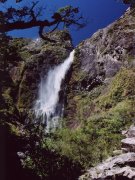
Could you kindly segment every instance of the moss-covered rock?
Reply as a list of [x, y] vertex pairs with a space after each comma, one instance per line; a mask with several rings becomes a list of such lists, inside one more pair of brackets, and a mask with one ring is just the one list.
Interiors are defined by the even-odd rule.
[[[134, 12], [129, 9], [123, 17], [106, 28], [98, 31], [91, 38], [80, 43], [76, 49], [74, 61], [63, 84], [62, 89], [65, 93], [66, 98], [65, 103], [64, 118], [62, 122], [63, 126], [61, 129], [57, 129], [54, 133], [45, 134], [40, 124], [25, 123], [28, 117], [29, 111], [33, 106], [38, 92], [38, 87], [40, 80], [40, 76], [46, 76], [49, 69], [62, 62], [69, 54], [73, 47], [70, 35], [67, 31], [56, 31], [48, 35], [51, 41], [47, 42], [40, 39], [33, 40], [26, 40], [22, 38], [17, 38], [8, 40], [9, 43], [7, 48], [7, 38], [4, 44], [4, 51], [0, 47], [0, 56], [4, 58], [3, 52], [7, 53], [8, 57], [4, 63], [0, 63], [0, 102], [0, 128], [5, 130], [7, 135], [9, 164], [10, 171], [8, 176], [14, 178], [31, 179], [61, 179], [75, 179], [82, 169], [88, 168], [88, 166], [93, 166], [113, 153], [113, 151], [120, 147], [120, 141], [122, 138], [121, 131], [129, 126], [134, 121], [135, 115], [135, 72], [134, 68], [135, 50], [134, 43], [135, 33]], [[18, 175], [15, 178], [15, 170], [18, 170], [22, 176]], [[10, 59], [14, 60], [9, 63], [7, 67], [5, 66]], [[15, 159], [15, 168], [11, 165]]]
[[37, 96], [39, 81], [40, 83], [40, 79], [41, 73], [44, 77], [46, 76], [49, 69], [62, 62], [69, 54], [73, 47], [72, 44], [71, 38], [68, 32], [66, 31], [56, 31], [51, 34], [47, 35], [49, 36], [51, 40], [56, 41], [54, 42], [44, 42], [43, 40], [39, 39], [35, 40], [31, 42], [26, 46], [24, 48], [26, 52], [27, 49], [27, 52], [32, 54], [26, 61], [25, 66], [23, 66], [23, 72], [20, 83], [19, 82], [18, 107], [22, 109], [24, 109], [22, 108], [28, 109], [32, 108]]
[[118, 103], [123, 100], [130, 99], [134, 99], [135, 93], [135, 72], [131, 69], [121, 69], [118, 74], [117, 74], [108, 88], [108, 92], [104, 95], [100, 96], [99, 100], [98, 98], [99, 104], [101, 109], [106, 108], [106, 109], [114, 106]]

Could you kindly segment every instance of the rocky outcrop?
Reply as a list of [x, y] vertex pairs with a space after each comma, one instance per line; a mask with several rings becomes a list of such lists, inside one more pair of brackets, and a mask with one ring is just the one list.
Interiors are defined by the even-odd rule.
[[133, 126], [132, 125], [128, 131], [123, 133], [125, 136], [126, 134], [126, 138], [121, 141], [122, 143], [122, 150], [125, 152], [135, 152], [135, 127]]
[[[133, 9], [128, 9], [126, 13], [118, 20], [113, 23], [107, 27], [96, 32], [91, 38], [84, 41], [77, 47], [76, 60], [76, 62], [78, 62], [81, 73], [85, 73], [87, 80], [92, 79], [94, 82], [95, 78], [100, 83], [106, 82], [109, 78], [111, 78], [119, 71], [121, 67], [131, 67], [135, 65], [135, 47], [134, 43], [135, 39], [135, 23], [134, 18], [135, 10]], [[87, 90], [90, 90], [94, 87], [90, 87], [90, 84], [88, 83], [89, 86], [83, 87]], [[85, 77], [84, 75], [83, 79], [83, 81]]]
[[21, 112], [22, 111], [28, 111], [28, 109], [32, 108], [35, 100], [37, 96], [38, 88], [41, 76], [46, 76], [49, 69], [62, 62], [69, 54], [73, 48], [71, 37], [67, 31], [56, 31], [48, 35], [48, 38], [49, 37], [51, 41], [47, 42], [40, 39], [31, 40], [29, 39], [17, 38], [10, 40], [10, 44], [14, 47], [15, 47], [18, 54], [16, 57], [15, 63], [13, 64], [10, 63], [9, 70], [10, 75], [13, 81], [16, 86], [16, 101], [17, 105]]
[[[0, 63], [0, 93], [0, 116], [0, 127], [5, 128], [8, 135], [7, 143], [8, 145], [8, 179], [31, 179], [66, 179], [75, 179], [79, 176], [81, 169], [87, 169], [102, 161], [113, 154], [118, 155], [113, 157], [96, 167], [89, 170], [82, 178], [86, 179], [91, 178], [108, 179], [113, 177], [125, 179], [134, 177], [134, 168], [135, 152], [133, 152], [135, 148], [134, 143], [134, 127], [130, 128], [133, 130], [128, 131], [126, 139], [122, 140], [122, 150], [117, 150], [120, 146], [120, 142], [122, 138], [121, 131], [133, 123], [135, 116], [135, 105], [134, 101], [135, 93], [135, 48], [134, 44], [135, 34], [135, 11], [129, 8], [126, 13], [118, 20], [104, 29], [100, 30], [91, 37], [79, 44], [75, 51], [75, 58], [71, 68], [63, 84], [60, 96], [63, 97], [63, 92], [66, 93], [64, 115], [64, 128], [58, 129], [55, 133], [51, 133], [44, 136], [44, 128], [38, 124], [29, 123], [25, 124], [30, 109], [32, 108], [38, 92], [37, 90], [41, 75], [46, 76], [49, 69], [62, 62], [73, 48], [70, 36], [67, 31], [56, 31], [48, 35], [52, 42], [45, 42], [39, 39], [32, 41], [33, 40], [19, 38], [10, 40], [9, 45], [15, 48], [8, 55], [8, 60], [12, 59], [7, 66], [3, 65], [5, 69], [3, 72]], [[14, 166], [11, 165], [14, 161]], [[120, 153], [127, 152], [124, 154]]]
[[[79, 95], [80, 100], [80, 94], [86, 95], [92, 93], [93, 97], [93, 92], [98, 95], [107, 91], [106, 87], [110, 84], [117, 73], [123, 68], [131, 69], [134, 68], [135, 62], [135, 48], [134, 44], [135, 38], [135, 20], [134, 22], [135, 10], [133, 9], [128, 9], [124, 15], [118, 20], [111, 24], [107, 27], [96, 32], [91, 38], [87, 39], [79, 44], [76, 49], [75, 59], [72, 68], [71, 76], [67, 90], [68, 97], [67, 98], [67, 104], [65, 114], [68, 116], [68, 120], [70, 127], [75, 127], [79, 125], [76, 115], [78, 112], [77, 107], [77, 103], [74, 97]], [[75, 120], [72, 124], [72, 119], [76, 119], [76, 123]], [[90, 115], [90, 111], [85, 113]], [[67, 115], [71, 113], [71, 118]], [[74, 109], [74, 111], [71, 110]]]
[[122, 140], [122, 151], [126, 152], [127, 153], [123, 153], [117, 156], [112, 157], [108, 159], [102, 163], [93, 168], [89, 169], [86, 174], [80, 177], [79, 180], [92, 180], [107, 179], [111, 180], [116, 179], [114, 180], [133, 179], [131, 180], [135, 179], [135, 135], [135, 127], [133, 126], [131, 126], [129, 130], [126, 133], [127, 138]]

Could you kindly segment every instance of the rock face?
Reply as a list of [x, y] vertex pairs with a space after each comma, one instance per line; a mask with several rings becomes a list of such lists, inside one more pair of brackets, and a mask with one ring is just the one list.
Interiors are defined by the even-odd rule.
[[[65, 113], [68, 117], [68, 123], [70, 127], [75, 127], [79, 124], [75, 114], [79, 113], [77, 109], [77, 101], [75, 100], [75, 96], [81, 99], [80, 94], [84, 95], [92, 94], [91, 97], [93, 96], [93, 92], [97, 94], [104, 94], [107, 92], [107, 88], [114, 78], [117, 73], [119, 73], [122, 68], [130, 69], [134, 68], [135, 62], [135, 44], [134, 46], [135, 38], [135, 9], [128, 9], [124, 15], [118, 20], [113, 23], [107, 27], [98, 31], [90, 38], [80, 43], [76, 49], [76, 53], [74, 62], [72, 67], [71, 76], [67, 90], [68, 97], [67, 98], [67, 104]], [[89, 112], [84, 113], [86, 114], [90, 114], [90, 109]], [[77, 120], [72, 123], [72, 119]], [[100, 86], [101, 88], [97, 88]], [[74, 111], [71, 110], [74, 109]], [[110, 106], [112, 105], [107, 105]]]
[[112, 179], [118, 180], [122, 179], [130, 179], [134, 180], [135, 178], [135, 139], [134, 135], [135, 131], [135, 127], [133, 126], [127, 131], [126, 135], [128, 136], [127, 138], [122, 140], [122, 149], [124, 152], [126, 151], [127, 153], [124, 153], [117, 156], [112, 157], [108, 159], [102, 163], [93, 168], [89, 169], [86, 174], [80, 177], [79, 180], [89, 180], [107, 179], [111, 180]]
[[123, 151], [128, 152], [135, 152], [135, 127], [133, 126], [131, 126], [129, 130], [125, 133], [126, 137], [126, 138], [121, 141], [122, 143], [122, 147]]
[[[101, 83], [108, 80], [108, 79], [113, 77], [120, 69], [122, 67], [129, 67], [134, 66], [135, 62], [134, 55], [135, 57], [135, 48], [134, 44], [135, 38], [135, 31], [134, 10], [130, 10], [128, 9], [126, 13], [118, 20], [113, 23], [107, 27], [96, 32], [91, 38], [84, 41], [80, 44], [78, 45], [76, 55], [76, 62], [77, 62], [80, 69], [86, 76], [84, 76], [83, 79], [87, 77], [87, 81], [90, 79], [95, 80]], [[90, 90], [92, 87], [87, 87], [87, 86], [83, 88], [85, 88]]]
[[[75, 95], [77, 90], [78, 92], [84, 90], [86, 95], [89, 91], [91, 96], [93, 96], [93, 91], [96, 92], [99, 86], [104, 88], [99, 90], [96, 96], [92, 97], [93, 107], [91, 107], [91, 102], [88, 109], [89, 113], [84, 112], [86, 118], [86, 114], [91, 115], [94, 119], [97, 114], [96, 120], [100, 117], [100, 113], [106, 113], [105, 118], [106, 118], [108, 113], [112, 111], [115, 120], [116, 118], [115, 111], [119, 105], [118, 104], [125, 101], [124, 94], [126, 93], [127, 99], [131, 94], [126, 92], [133, 87], [132, 85], [129, 89], [125, 87], [127, 75], [121, 73], [124, 69], [129, 70], [129, 69], [134, 72], [135, 58], [135, 9], [128, 9], [124, 15], [118, 20], [104, 29], [100, 30], [96, 33], [90, 38], [80, 44], [77, 49], [76, 56], [76, 65], [74, 68], [74, 73], [72, 77], [73, 78], [75, 77], [74, 74], [77, 74], [75, 67], [80, 68], [83, 76], [76, 81], [74, 80], [70, 82], [72, 86], [74, 94]], [[95, 167], [91, 168], [83, 175], [78, 179], [80, 180], [113, 179], [119, 180], [120, 179], [135, 179], [135, 127], [131, 126], [129, 130], [123, 133], [127, 137], [121, 141], [122, 146], [121, 150], [115, 150], [115, 143], [112, 147], [114, 150], [113, 152], [114, 156], [101, 163]], [[134, 92], [131, 97], [133, 103], [127, 112], [132, 111], [133, 115], [128, 118], [131, 119], [134, 115], [135, 111], [130, 109], [135, 109], [134, 100]], [[100, 122], [104, 119], [104, 115], [101, 115]], [[106, 121], [106, 127], [110, 120], [108, 117], [108, 121]], [[117, 83], [118, 87], [117, 91], [115, 88]], [[120, 81], [124, 83], [120, 85]], [[90, 122], [93, 118], [89, 118]], [[119, 116], [117, 123], [120, 119]], [[126, 108], [126, 105], [122, 106]], [[122, 90], [124, 92], [121, 94]], [[124, 117], [121, 118], [124, 120]], [[109, 85], [110, 87], [108, 91]], [[89, 104], [87, 101], [87, 105]], [[93, 116], [93, 112], [95, 113]], [[118, 75], [120, 78], [119, 80]], [[122, 75], [124, 78], [123, 80]]]
[[[53, 134], [44, 135], [42, 127], [38, 124], [25, 124], [27, 118], [27, 114], [32, 107], [37, 96], [37, 90], [41, 75], [46, 76], [49, 69], [62, 62], [69, 54], [73, 48], [71, 38], [67, 31], [56, 31], [49, 35], [51, 42], [45, 42], [38, 39], [34, 41], [27, 39], [13, 39], [8, 42], [12, 47], [6, 59], [10, 62], [5, 66], [6, 62], [0, 65], [0, 124], [1, 132], [6, 133], [7, 150], [8, 158], [7, 157], [8, 180], [24, 179], [31, 179], [35, 180], [44, 179], [68, 179], [75, 180], [79, 175], [81, 170], [93, 166], [113, 154], [118, 155], [93, 168], [92, 168], [83, 176], [79, 179], [113, 179], [114, 175], [116, 179], [134, 179], [135, 157], [134, 126], [126, 134], [126, 139], [122, 140], [122, 150], [126, 154], [121, 154], [120, 146], [122, 137], [121, 132], [132, 124], [135, 118], [135, 43], [135, 9], [128, 9], [126, 13], [118, 20], [104, 29], [100, 30], [91, 37], [79, 44], [75, 51], [75, 58], [71, 68], [63, 84], [62, 90], [59, 95], [63, 97], [63, 92], [66, 93], [64, 115], [64, 128], [59, 129]], [[0, 46], [0, 57], [3, 54]]]
[[[72, 43], [71, 37], [67, 31], [56, 31], [49, 35], [48, 35], [52, 41], [50, 42], [46, 42], [40, 39], [35, 39], [37, 40], [31, 41], [31, 40], [21, 47], [19, 51], [22, 61], [18, 63], [18, 66], [13, 66], [10, 71], [11, 76], [15, 84], [16, 83], [18, 87], [18, 93], [17, 104], [20, 109], [30, 109], [33, 105], [33, 103], [37, 96], [38, 88], [41, 76], [45, 76], [50, 68], [52, 68], [56, 65], [62, 62], [69, 54], [73, 48]], [[10, 43], [16, 44], [19, 39], [15, 39]]]

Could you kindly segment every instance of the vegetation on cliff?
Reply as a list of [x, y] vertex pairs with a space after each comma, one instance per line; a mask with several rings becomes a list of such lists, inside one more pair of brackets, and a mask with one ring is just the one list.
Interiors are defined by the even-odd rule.
[[57, 31], [47, 35], [52, 41], [47, 42], [40, 40], [31, 41], [26, 39], [18, 38], [13, 39], [2, 35], [1, 37], [3, 45], [0, 49], [0, 56], [5, 61], [1, 61], [0, 66], [0, 128], [3, 136], [7, 144], [5, 143], [7, 159], [7, 180], [16, 179], [26, 180], [32, 178], [33, 180], [46, 179], [69, 179], [73, 180], [77, 178], [83, 170], [96, 164], [111, 155], [114, 151], [120, 147], [120, 141], [122, 138], [121, 131], [129, 127], [134, 122], [135, 114], [135, 72], [134, 63], [135, 51], [133, 41], [135, 35], [134, 16], [134, 11], [131, 15], [130, 10], [122, 18], [110, 26], [106, 29], [98, 31], [92, 38], [81, 43], [76, 49], [75, 60], [62, 87], [62, 91], [66, 91], [64, 119], [62, 119], [63, 127], [53, 132], [45, 133], [41, 123], [34, 124], [32, 115], [30, 111], [37, 96], [37, 91], [40, 78], [41, 72], [47, 73], [49, 68], [62, 62], [73, 48], [70, 35], [67, 31]]

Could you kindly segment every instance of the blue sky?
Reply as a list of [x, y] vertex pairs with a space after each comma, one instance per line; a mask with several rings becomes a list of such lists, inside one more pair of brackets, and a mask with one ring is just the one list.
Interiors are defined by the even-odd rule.
[[[79, 7], [84, 17], [88, 19], [89, 22], [87, 26], [84, 28], [78, 31], [74, 30], [76, 29], [72, 27], [70, 31], [73, 39], [74, 44], [76, 45], [81, 41], [89, 37], [95, 32], [99, 29], [100, 29], [106, 26], [112, 22], [117, 19], [124, 13], [127, 8], [127, 6], [123, 4], [118, 0], [40, 0], [42, 5], [43, 4], [46, 5], [47, 8], [50, 13], [57, 9], [66, 5], [71, 5], [77, 7]], [[23, 37], [34, 38], [38, 37], [38, 29], [36, 28], [31, 28], [33, 29], [23, 30], [19, 30], [10, 32], [10, 36], [11, 35], [15, 37]], [[13, 7], [15, 4], [15, 0], [9, 0], [7, 5], [9, 5], [9, 2]], [[23, 3], [27, 3], [29, 2], [25, 0]]]

